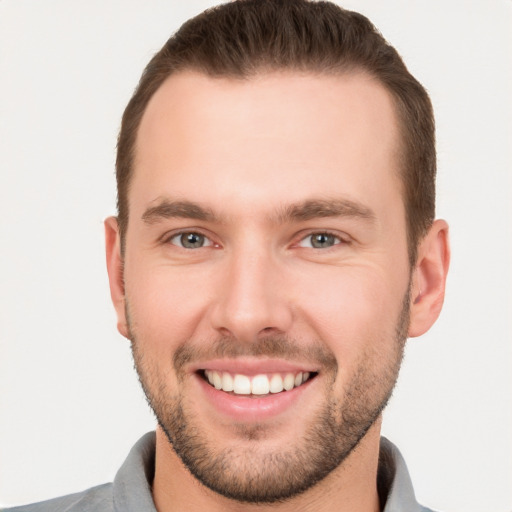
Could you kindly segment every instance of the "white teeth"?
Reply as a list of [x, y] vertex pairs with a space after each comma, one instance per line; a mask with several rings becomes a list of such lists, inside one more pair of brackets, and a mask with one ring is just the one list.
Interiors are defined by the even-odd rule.
[[216, 389], [222, 389], [222, 378], [220, 374], [218, 372], [214, 371], [213, 374], [213, 384]]
[[224, 372], [223, 371], [222, 378], [222, 387], [223, 391], [230, 392], [228, 391], [233, 391], [234, 388], [233, 383], [233, 378], [230, 373]]
[[217, 389], [242, 395], [267, 395], [270, 393], [278, 393], [284, 390], [287, 391], [299, 386], [308, 380], [311, 376], [310, 372], [287, 373], [283, 375], [275, 373], [270, 376], [265, 374], [261, 374], [251, 377], [240, 374], [233, 375], [228, 372], [222, 372], [211, 370], [205, 370], [205, 375], [209, 383]]
[[293, 388], [295, 384], [295, 376], [291, 373], [287, 373], [289, 374], [286, 374], [284, 379], [283, 386], [286, 391], [293, 389]]
[[244, 375], [237, 374], [234, 378], [233, 386], [233, 390], [235, 394], [251, 394], [251, 382], [250, 378]]
[[282, 376], [278, 374], [274, 374], [271, 378], [270, 380], [269, 387], [271, 393], [277, 393], [283, 391], [284, 387]]
[[251, 387], [252, 394], [259, 395], [264, 395], [269, 393], [269, 378], [265, 375], [258, 375], [253, 377]]

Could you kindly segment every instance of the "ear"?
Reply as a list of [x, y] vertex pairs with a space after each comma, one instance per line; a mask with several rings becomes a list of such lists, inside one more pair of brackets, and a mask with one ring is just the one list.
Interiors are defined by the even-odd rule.
[[419, 245], [417, 260], [412, 279], [411, 298], [411, 313], [408, 337], [420, 336], [429, 330], [440, 314], [444, 300], [446, 280], [449, 265], [450, 255], [448, 236], [448, 224], [442, 220], [435, 220], [429, 231]]
[[105, 231], [106, 253], [107, 268], [109, 280], [111, 297], [117, 316], [117, 326], [118, 330], [124, 337], [128, 338], [128, 326], [126, 318], [125, 305], [125, 296], [123, 272], [123, 260], [121, 254], [121, 244], [118, 223], [116, 217], [109, 217], [104, 221]]

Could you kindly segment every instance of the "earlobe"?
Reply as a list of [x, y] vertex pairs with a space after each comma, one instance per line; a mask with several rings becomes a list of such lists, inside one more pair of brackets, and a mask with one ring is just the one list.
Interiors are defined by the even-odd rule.
[[411, 313], [409, 331], [409, 337], [420, 336], [430, 329], [440, 314], [444, 299], [447, 273], [449, 267], [450, 253], [448, 235], [448, 224], [442, 220], [436, 220], [418, 247], [418, 256], [412, 279], [411, 296]]
[[116, 217], [109, 217], [104, 221], [105, 232], [106, 254], [106, 259], [109, 282], [112, 301], [117, 315], [117, 326], [118, 330], [123, 336], [128, 338], [128, 330], [125, 309], [125, 296], [123, 270], [123, 259], [121, 253], [121, 243], [117, 219]]

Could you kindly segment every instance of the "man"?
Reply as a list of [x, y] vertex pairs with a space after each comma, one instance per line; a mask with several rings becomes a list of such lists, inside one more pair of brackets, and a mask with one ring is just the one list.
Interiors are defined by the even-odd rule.
[[112, 484], [16, 510], [117, 510], [121, 511], [241, 510], [404, 511], [427, 510], [417, 505], [405, 464], [395, 446], [380, 437], [381, 415], [396, 381], [407, 336], [420, 336], [434, 323], [442, 306], [449, 255], [446, 222], [434, 219], [435, 148], [432, 109], [426, 92], [366, 18], [328, 3], [246, 0], [215, 8], [187, 22], [150, 62], [124, 114], [117, 148], [118, 216], [105, 221], [108, 271], [119, 331], [131, 341], [135, 363], [142, 386], [159, 422], [156, 434], [148, 434], [137, 443]]

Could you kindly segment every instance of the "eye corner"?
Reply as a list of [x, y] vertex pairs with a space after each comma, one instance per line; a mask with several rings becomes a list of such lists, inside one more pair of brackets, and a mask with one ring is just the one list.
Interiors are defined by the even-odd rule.
[[329, 230], [314, 230], [302, 235], [296, 244], [296, 247], [319, 250], [327, 250], [335, 248], [338, 246], [346, 245], [350, 243], [348, 236], [333, 232]]
[[210, 247], [214, 248], [219, 247], [219, 244], [213, 241], [212, 237], [196, 229], [185, 229], [168, 233], [167, 233], [160, 238], [160, 243], [163, 245], [169, 245], [184, 250], [197, 250]]

